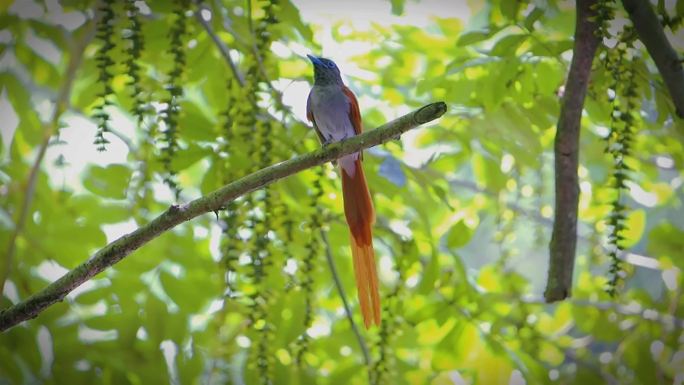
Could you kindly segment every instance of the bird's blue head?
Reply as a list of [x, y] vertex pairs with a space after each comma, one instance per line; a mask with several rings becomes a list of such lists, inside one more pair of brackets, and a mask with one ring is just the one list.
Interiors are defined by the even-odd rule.
[[314, 84], [319, 85], [342, 84], [340, 72], [336, 64], [332, 60], [325, 58], [308, 55], [307, 56], [313, 64], [314, 68]]

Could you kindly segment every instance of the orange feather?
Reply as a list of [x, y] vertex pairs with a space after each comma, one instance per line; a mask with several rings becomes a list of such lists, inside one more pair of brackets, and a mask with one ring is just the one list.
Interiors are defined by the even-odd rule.
[[342, 91], [347, 97], [350, 103], [350, 108], [349, 117], [352, 124], [357, 135], [361, 134], [363, 130], [359, 107], [358, 102], [356, 98], [354, 93], [347, 87], [343, 85]]
[[358, 158], [355, 162], [355, 172], [353, 177], [348, 175], [346, 171], [342, 168], [342, 185], [345, 215], [350, 230], [351, 240], [351, 248], [359, 300], [366, 328], [370, 327], [371, 322], [380, 325], [380, 302], [378, 288], [378, 281], [373, 248], [371, 228], [375, 220], [375, 213], [361, 164]]
[[[378, 281], [372, 238], [372, 226], [375, 221], [375, 214], [370, 194], [361, 164], [361, 159], [356, 159], [354, 177], [348, 175], [345, 170], [341, 170], [343, 195], [346, 219], [350, 229], [351, 237], [351, 247], [359, 300], [366, 328], [372, 323], [379, 325], [381, 320]], [[344, 85], [343, 92], [348, 97], [350, 104], [349, 118], [357, 135], [363, 131], [358, 101], [352, 91]]]

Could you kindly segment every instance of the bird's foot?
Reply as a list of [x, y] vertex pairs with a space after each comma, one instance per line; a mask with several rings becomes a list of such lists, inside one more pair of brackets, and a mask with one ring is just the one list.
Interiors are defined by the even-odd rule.
[[331, 138], [325, 138], [322, 143], [322, 147], [327, 147], [333, 143], [333, 139]]

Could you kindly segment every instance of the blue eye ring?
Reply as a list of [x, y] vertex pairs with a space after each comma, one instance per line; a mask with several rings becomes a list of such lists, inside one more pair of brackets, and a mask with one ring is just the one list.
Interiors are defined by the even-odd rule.
[[337, 72], [339, 71], [337, 65], [331, 60], [326, 58], [311, 56], [313, 55], [307, 55], [307, 56], [311, 61], [314, 65], [321, 69], [332, 70]]

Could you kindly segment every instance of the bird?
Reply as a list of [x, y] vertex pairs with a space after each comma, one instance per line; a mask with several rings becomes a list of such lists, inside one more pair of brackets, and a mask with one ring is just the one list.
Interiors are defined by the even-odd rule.
[[[381, 319], [379, 291], [372, 236], [372, 227], [375, 220], [375, 212], [361, 162], [362, 154], [358, 152], [343, 156], [337, 160], [341, 176], [345, 218], [350, 231], [350, 244], [360, 307], [366, 329], [370, 328], [371, 324], [380, 325]], [[363, 129], [359, 106], [356, 96], [343, 82], [338, 66], [331, 59], [307, 55], [314, 67], [314, 84], [308, 96], [306, 111], [308, 119], [312, 124], [323, 146], [352, 137], [361, 133]]]

